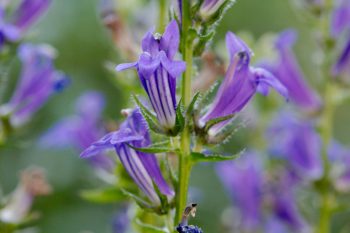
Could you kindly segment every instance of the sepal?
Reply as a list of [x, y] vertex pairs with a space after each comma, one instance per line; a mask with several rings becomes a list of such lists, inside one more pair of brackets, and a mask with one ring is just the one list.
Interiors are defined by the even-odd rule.
[[131, 146], [133, 145], [127, 144], [127, 145], [133, 149], [137, 151], [143, 152], [146, 153], [159, 153], [172, 152], [176, 151], [174, 149], [170, 147], [170, 145], [169, 141], [167, 141], [163, 142], [155, 143], [147, 147], [142, 147], [142, 148]]
[[134, 100], [137, 106], [138, 106], [150, 129], [156, 133], [161, 134], [165, 134], [164, 130], [159, 126], [158, 121], [155, 115], [150, 112], [141, 102], [137, 97], [138, 96], [133, 95]]

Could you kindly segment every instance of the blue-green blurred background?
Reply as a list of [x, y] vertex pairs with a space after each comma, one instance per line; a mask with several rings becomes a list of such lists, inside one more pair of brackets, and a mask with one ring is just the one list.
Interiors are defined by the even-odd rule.
[[[8, 193], [13, 190], [18, 180], [18, 174], [20, 170], [30, 165], [38, 165], [46, 168], [48, 177], [54, 188], [55, 192], [50, 196], [41, 198], [36, 202], [35, 209], [40, 210], [42, 217], [38, 224], [41, 232], [54, 233], [73, 233], [87, 231], [99, 233], [110, 232], [112, 217], [118, 206], [92, 204], [80, 199], [78, 195], [79, 190], [97, 187], [100, 181], [96, 178], [91, 169], [78, 155], [75, 150], [52, 151], [37, 149], [36, 140], [48, 127], [61, 118], [73, 112], [75, 99], [84, 91], [93, 89], [103, 92], [107, 98], [107, 105], [104, 115], [104, 119], [117, 119], [121, 108], [126, 106], [128, 99], [121, 95], [122, 89], [115, 85], [110, 72], [105, 68], [104, 63], [109, 60], [116, 64], [123, 62], [114, 46], [110, 35], [101, 22], [97, 9], [98, 0], [54, 0], [49, 10], [30, 31], [29, 40], [36, 43], [48, 43], [57, 49], [59, 55], [56, 61], [56, 66], [68, 74], [72, 78], [71, 86], [62, 93], [50, 99], [49, 103], [36, 114], [32, 121], [13, 138], [8, 146], [0, 151], [0, 183], [4, 193]], [[293, 27], [298, 29], [300, 36], [296, 47], [297, 55], [307, 76], [313, 83], [317, 83], [317, 73], [312, 66], [311, 58], [315, 55], [310, 52], [314, 45], [310, 35], [310, 29], [296, 13], [287, 0], [238, 0], [225, 16], [220, 27], [215, 39], [217, 43], [221, 43], [227, 30], [250, 32], [256, 38], [267, 32], [278, 32], [286, 28]], [[211, 165], [202, 165], [195, 168], [191, 180], [191, 185], [201, 191], [196, 222], [207, 232], [218, 232], [222, 210], [230, 203]], [[350, 119], [349, 102], [339, 108], [335, 122], [337, 138], [346, 144], [350, 142], [345, 140], [350, 129], [350, 124], [344, 124]], [[228, 152], [237, 151], [237, 146], [233, 143], [224, 145]], [[18, 76], [18, 71], [14, 68], [10, 75], [14, 79]], [[141, 17], [148, 17], [147, 13]], [[12, 86], [16, 83], [12, 81]]]

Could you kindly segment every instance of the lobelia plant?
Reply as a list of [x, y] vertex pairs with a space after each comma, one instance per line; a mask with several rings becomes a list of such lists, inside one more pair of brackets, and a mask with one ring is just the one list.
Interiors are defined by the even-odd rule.
[[[218, 51], [207, 51], [225, 12], [236, 2], [232, 0], [174, 0], [170, 3], [165, 0], [158, 0], [159, 18], [157, 27], [149, 30], [138, 45], [134, 45], [134, 35], [128, 31], [120, 15], [115, 13], [114, 5], [107, 1], [103, 1], [101, 12], [104, 23], [110, 30], [117, 47], [126, 58], [137, 62], [118, 64], [115, 71], [136, 70], [132, 73], [142, 85], [135, 86], [132, 100], [121, 113], [125, 118], [116, 128], [105, 127], [102, 116], [105, 102], [103, 95], [96, 91], [86, 92], [77, 99], [74, 114], [59, 121], [42, 136], [38, 143], [44, 148], [57, 149], [64, 147], [74, 147], [104, 182], [101, 189], [81, 193], [87, 199], [104, 203], [122, 202], [122, 211], [115, 215], [111, 225], [113, 232], [170, 233], [203, 233], [202, 228], [188, 224], [189, 217], [195, 215], [197, 204], [189, 204], [188, 195], [192, 167], [203, 162], [222, 162], [216, 165], [217, 174], [233, 204], [224, 212], [230, 220], [226, 227], [228, 232], [307, 233], [330, 233], [333, 214], [346, 206], [343, 196], [350, 193], [350, 182], [349, 149], [339, 143], [333, 132], [333, 126], [336, 107], [349, 97], [345, 84], [349, 75], [350, 45], [349, 35], [350, 25], [350, 0], [298, 0], [305, 14], [311, 17], [315, 32], [317, 52], [322, 55], [315, 67], [321, 75], [318, 88], [312, 87], [304, 74], [292, 49], [297, 40], [297, 32], [293, 29], [284, 30], [268, 42], [275, 57], [271, 61], [265, 53], [258, 57], [264, 62], [254, 64], [252, 44], [246, 42], [233, 32], [226, 32], [226, 43], [228, 58], [226, 70], [223, 61], [209, 65], [205, 55], [212, 53], [214, 58], [221, 56]], [[50, 46], [23, 43], [18, 46], [18, 56], [22, 65], [22, 72], [11, 98], [0, 106], [0, 143], [5, 144], [8, 136], [15, 130], [30, 122], [35, 113], [45, 104], [52, 95], [66, 87], [69, 79], [54, 67], [55, 52]], [[35, 196], [48, 194], [51, 190], [41, 170], [24, 171], [21, 182], [5, 204], [0, 203], [0, 232], [9, 233], [14, 232], [33, 217], [29, 213]], [[26, 30], [47, 8], [50, 0], [23, 0], [10, 11], [10, 2], [0, 1], [0, 51], [5, 54], [7, 45], [15, 46], [23, 37]], [[231, 155], [219, 152], [236, 130], [235, 121], [250, 116], [247, 107], [253, 108], [255, 103], [262, 107], [254, 112], [256, 121], [250, 133], [252, 138], [234, 142], [248, 148], [247, 152]], [[219, 78], [210, 76], [210, 81], [195, 88], [191, 81], [208, 78], [208, 74], [224, 76], [216, 89], [212, 81]], [[255, 96], [257, 92], [267, 97], [272, 87], [279, 94], [266, 98]], [[147, 98], [135, 95], [139, 86]], [[270, 119], [276, 111], [280, 112], [276, 118]], [[294, 104], [286, 106], [289, 99]]]

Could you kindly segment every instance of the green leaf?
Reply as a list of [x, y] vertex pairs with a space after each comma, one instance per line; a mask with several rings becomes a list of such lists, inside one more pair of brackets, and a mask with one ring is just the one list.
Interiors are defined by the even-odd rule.
[[174, 136], [178, 135], [178, 133], [182, 131], [185, 125], [185, 120], [183, 115], [183, 111], [184, 107], [182, 101], [183, 100], [180, 100], [177, 107], [176, 112], [176, 122], [175, 129], [172, 136]]
[[114, 187], [108, 187], [110, 188], [91, 190], [85, 190], [80, 192], [80, 196], [86, 200], [97, 203], [116, 203], [125, 200], [125, 195], [121, 190]]
[[122, 193], [127, 196], [134, 200], [142, 209], [148, 210], [152, 210], [154, 209], [151, 204], [140, 197], [124, 189], [121, 189]]
[[133, 95], [133, 97], [143, 116], [147, 122], [151, 130], [155, 132], [160, 134], [164, 134], [165, 133], [163, 129], [160, 127], [157, 119], [155, 115], [150, 112], [141, 102], [137, 97], [138, 96]]
[[139, 219], [136, 219], [135, 222], [137, 225], [143, 228], [148, 232], [153, 233], [169, 233], [169, 231], [165, 228], [160, 228], [153, 225], [148, 224], [144, 223]]
[[143, 152], [146, 153], [161, 153], [174, 151], [174, 149], [170, 147], [169, 146], [169, 141], [164, 142], [156, 143], [155, 143], [147, 147], [139, 148], [140, 147], [135, 147], [129, 144], [127, 144], [128, 146], [137, 151]]
[[212, 40], [215, 35], [215, 30], [213, 30], [205, 34], [198, 35], [198, 40], [195, 46], [194, 51], [194, 56], [200, 56], [203, 52], [207, 44]]
[[186, 113], [187, 117], [190, 117], [192, 114], [194, 110], [195, 105], [197, 101], [200, 96], [200, 92], [197, 92], [192, 99], [187, 109]]
[[234, 155], [230, 155], [226, 156], [225, 155], [215, 154], [207, 155], [202, 153], [196, 152], [192, 152], [191, 155], [191, 160], [194, 162], [219, 162], [223, 161], [232, 160], [239, 158], [241, 156], [242, 152], [240, 152]]
[[220, 117], [209, 120], [206, 124], [204, 129], [206, 130], [204, 131], [207, 131], [212, 127], [217, 124], [227, 120], [231, 119], [236, 115], [234, 114], [229, 114], [231, 115], [227, 115], [223, 117]]

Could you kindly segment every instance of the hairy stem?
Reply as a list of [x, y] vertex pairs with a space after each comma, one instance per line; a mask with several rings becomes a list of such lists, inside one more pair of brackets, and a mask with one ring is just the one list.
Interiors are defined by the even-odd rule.
[[[190, 145], [191, 139], [190, 130], [187, 124], [185, 127], [181, 135], [181, 140], [180, 138], [181, 146], [180, 144], [181, 151], [179, 155], [179, 181], [178, 186], [176, 190], [176, 209], [174, 225], [179, 224], [182, 216], [182, 212], [185, 208], [187, 203], [187, 197], [189, 182], [190, 175], [192, 166], [190, 159]], [[181, 42], [183, 59], [185, 60], [186, 64], [186, 70], [183, 76], [182, 83], [182, 100], [186, 108], [191, 100], [191, 81], [192, 71], [193, 47], [191, 38], [187, 35], [191, 25], [190, 1], [186, 0], [182, 0], [183, 13], [182, 14]]]

